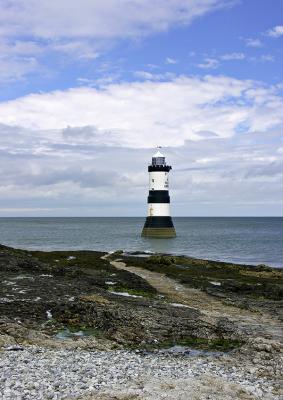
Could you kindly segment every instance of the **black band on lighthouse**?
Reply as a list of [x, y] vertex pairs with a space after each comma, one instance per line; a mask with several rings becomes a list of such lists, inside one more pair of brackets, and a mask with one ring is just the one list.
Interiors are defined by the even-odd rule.
[[148, 172], [169, 172], [172, 168], [171, 166], [165, 165], [149, 165], [148, 168]]
[[148, 203], [170, 203], [170, 198], [168, 190], [150, 190], [149, 193], [148, 199]]
[[160, 216], [150, 217], [151, 216], [147, 217], [144, 226], [144, 228], [174, 228], [173, 222], [171, 216]]

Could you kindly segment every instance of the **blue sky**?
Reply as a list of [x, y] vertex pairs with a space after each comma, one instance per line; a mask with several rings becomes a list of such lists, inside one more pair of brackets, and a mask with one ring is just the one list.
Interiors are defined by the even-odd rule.
[[283, 2], [274, 0], [150, 0], [108, 0], [103, 2], [92, 0], [59, 0], [55, 2], [44, 0], [2, 0], [0, 7], [0, 215], [71, 215], [144, 215], [147, 186], [146, 166], [155, 146], [162, 145], [169, 162], [173, 164], [171, 186], [173, 215], [283, 215], [283, 112], [283, 56]]

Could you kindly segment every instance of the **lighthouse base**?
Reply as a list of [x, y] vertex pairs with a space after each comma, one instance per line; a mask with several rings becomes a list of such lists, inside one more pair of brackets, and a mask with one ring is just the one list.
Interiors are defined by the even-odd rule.
[[176, 232], [173, 223], [172, 218], [167, 216], [165, 217], [160, 216], [158, 217], [147, 217], [141, 235], [144, 237], [168, 238], [171, 238], [176, 237]]

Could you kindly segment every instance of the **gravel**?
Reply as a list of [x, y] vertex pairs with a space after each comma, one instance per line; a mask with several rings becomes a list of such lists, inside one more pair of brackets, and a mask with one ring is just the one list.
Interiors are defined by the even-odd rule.
[[256, 376], [254, 368], [245, 368], [233, 366], [229, 360], [229, 356], [201, 356], [193, 357], [160, 352], [150, 353], [123, 350], [111, 351], [92, 351], [42, 348], [35, 346], [27, 346], [14, 349], [8, 348], [0, 353], [0, 399], [7, 400], [25, 400], [94, 399], [98, 399], [100, 395], [117, 396], [116, 399], [124, 399], [128, 396], [138, 396], [131, 398], [146, 399], [176, 399], [180, 400], [197, 399], [280, 399], [279, 395], [273, 393], [272, 380]]

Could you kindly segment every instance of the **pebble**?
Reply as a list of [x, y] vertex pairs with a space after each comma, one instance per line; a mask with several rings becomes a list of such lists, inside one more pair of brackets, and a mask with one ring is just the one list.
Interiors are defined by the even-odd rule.
[[[126, 350], [106, 351], [95, 351], [41, 348], [37, 346], [25, 346], [19, 351], [1, 351], [0, 356], [0, 400], [44, 400], [48, 399], [69, 400], [101, 391], [117, 391], [128, 388], [142, 398], [151, 399], [148, 394], [143, 394], [150, 382], [156, 382], [155, 385], [171, 385], [180, 380], [193, 382], [209, 375], [229, 385], [236, 384], [246, 393], [258, 399], [280, 399], [275, 394], [271, 397], [274, 386], [271, 381], [254, 375], [254, 368], [250, 367], [250, 374], [243, 368], [233, 366], [213, 357], [187, 357], [180, 355], [165, 354], [161, 352], [147, 353]], [[174, 399], [184, 399], [176, 394], [171, 387], [168, 391], [170, 397], [171, 392]], [[154, 394], [154, 400], [164, 399], [161, 389], [160, 394]], [[208, 381], [207, 385], [212, 385]]]

